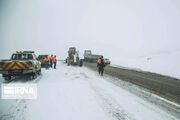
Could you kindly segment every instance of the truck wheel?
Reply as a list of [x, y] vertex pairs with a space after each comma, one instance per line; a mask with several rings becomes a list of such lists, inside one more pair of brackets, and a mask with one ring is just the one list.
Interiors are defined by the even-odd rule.
[[29, 75], [29, 80], [33, 80], [33, 75]]
[[37, 74], [40, 75], [41, 75], [41, 70], [42, 69], [38, 70]]
[[8, 76], [6, 74], [2, 74], [2, 77], [6, 78], [4, 77]]
[[37, 77], [37, 73], [35, 73], [37, 72], [33, 73], [33, 79], [36, 79]]
[[83, 64], [83, 60], [81, 59], [80, 59], [79, 65], [81, 68]]
[[41, 68], [39, 71], [39, 74], [41, 74]]
[[37, 78], [37, 73], [33, 73], [29, 75], [29, 79], [32, 80], [36, 78]]
[[11, 79], [11, 75], [7, 75], [6, 77], [5, 75], [5, 80], [10, 81]]

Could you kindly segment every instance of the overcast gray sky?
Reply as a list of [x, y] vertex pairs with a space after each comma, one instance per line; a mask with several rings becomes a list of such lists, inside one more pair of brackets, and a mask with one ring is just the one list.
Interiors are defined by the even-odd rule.
[[103, 54], [107, 57], [114, 59], [118, 57], [138, 56], [167, 51], [180, 50], [180, 0], [0, 0], [0, 58], [9, 58], [12, 52], [19, 50], [34, 50], [40, 53], [53, 53], [59, 56], [59, 58], [65, 58], [67, 55], [67, 51], [69, 47], [74, 46], [82, 52], [86, 49], [94, 50], [92, 52], [99, 54]]

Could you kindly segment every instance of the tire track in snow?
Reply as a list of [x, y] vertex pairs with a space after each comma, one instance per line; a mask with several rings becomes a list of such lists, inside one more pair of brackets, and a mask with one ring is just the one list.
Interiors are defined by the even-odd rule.
[[[85, 73], [85, 69], [83, 68], [79, 68], [68, 66], [70, 67], [69, 71], [74, 71], [72, 72], [68, 72], [70, 73], [66, 72], [65, 75], [65, 76], [69, 77], [71, 80], [82, 79], [85, 81], [86, 81], [87, 85], [91, 90], [93, 95], [94, 95], [97, 102], [102, 109], [110, 119], [115, 120], [136, 120], [134, 119], [124, 110], [123, 109], [110, 94], [104, 92], [106, 91], [102, 89], [98, 86], [92, 83], [90, 79], [94, 79], [89, 77], [91, 76]], [[98, 75], [97, 77], [99, 77]]]
[[94, 92], [98, 102], [105, 112], [108, 113], [109, 116], [114, 120], [136, 120], [134, 119], [124, 110], [123, 109], [115, 100], [116, 99], [111, 98], [113, 97], [107, 94], [104, 94], [104, 92], [102, 93], [101, 91], [103, 90], [97, 90], [100, 89], [94, 86], [90, 83], [91, 85], [91, 87]]
[[106, 91], [104, 90], [98, 86], [94, 84], [90, 81], [90, 79], [86, 73], [82, 72], [80, 72], [81, 76], [85, 77], [83, 78], [89, 83], [87, 83], [90, 87], [92, 91], [93, 92], [97, 102], [106, 114], [113, 120], [136, 120], [132, 118], [116, 101], [110, 94], [104, 92]]
[[12, 105], [14, 106], [10, 106], [7, 111], [4, 112], [7, 112], [8, 110], [8, 113], [3, 114], [0, 116], [0, 120], [25, 120], [26, 118], [25, 114], [27, 109], [27, 105], [25, 104], [27, 104], [26, 100], [22, 99], [16, 99], [14, 104]]

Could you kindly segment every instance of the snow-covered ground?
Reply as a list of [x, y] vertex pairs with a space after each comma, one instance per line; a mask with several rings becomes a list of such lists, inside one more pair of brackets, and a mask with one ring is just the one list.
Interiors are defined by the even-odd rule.
[[[172, 103], [149, 92], [148, 91], [136, 86], [117, 79], [106, 76], [99, 76], [97, 72], [92, 71], [85, 67], [80, 68], [80, 67], [67, 66], [63, 63], [59, 62], [56, 70], [52, 69], [47, 70], [43, 69], [41, 76], [35, 80], [26, 82], [22, 79], [11, 82], [8, 84], [15, 83], [34, 83], [34, 82], [38, 84], [38, 98], [35, 100], [8, 100], [0, 99], [0, 120], [64, 120], [176, 120], [180, 119], [178, 112], [180, 106], [174, 103]], [[165, 105], [173, 109], [165, 109]], [[0, 78], [0, 82], [4, 82], [1, 76]]]
[[140, 70], [152, 72], [157, 73], [164, 75], [170, 76], [178, 78], [180, 78], [180, 59], [180, 51], [175, 51], [171, 52], [163, 52], [157, 53], [150, 55], [143, 56], [139, 57], [134, 57], [129, 58], [123, 57], [115, 59], [115, 61], [113, 58], [113, 66], [121, 67], [119, 66], [127, 67], [127, 68]]

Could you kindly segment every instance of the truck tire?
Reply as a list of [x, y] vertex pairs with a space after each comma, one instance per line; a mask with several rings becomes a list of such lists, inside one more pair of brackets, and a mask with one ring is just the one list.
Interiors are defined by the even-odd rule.
[[6, 74], [2, 74], [2, 77], [6, 78], [4, 77], [8, 76]]
[[41, 75], [41, 70], [42, 69], [38, 70], [37, 74], [40, 75]]
[[34, 73], [29, 74], [29, 79], [32, 80], [37, 78], [37, 73], [36, 72]]
[[10, 81], [11, 79], [11, 75], [6, 75], [5, 78], [5, 80]]
[[36, 79], [37, 77], [37, 73], [34, 73], [33, 75], [33, 79]]
[[80, 67], [84, 66], [83, 65], [83, 61], [84, 60], [80, 59], [79, 64]]
[[29, 75], [29, 80], [33, 80], [33, 75]]

